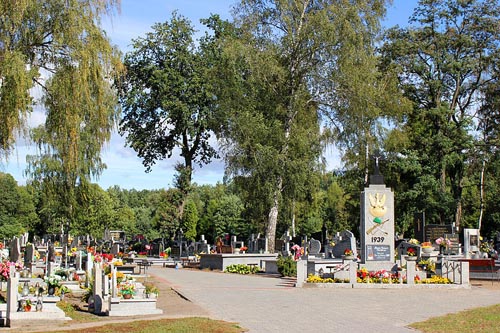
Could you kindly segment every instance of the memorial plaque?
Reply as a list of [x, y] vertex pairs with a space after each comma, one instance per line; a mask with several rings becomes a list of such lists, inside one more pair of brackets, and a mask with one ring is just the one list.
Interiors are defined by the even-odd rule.
[[425, 228], [425, 241], [430, 241], [428, 242], [434, 243], [436, 239], [441, 238], [439, 237], [444, 237], [445, 234], [451, 234], [452, 232], [452, 225], [450, 224], [446, 225], [428, 224], [430, 225], [425, 225], [424, 230]]
[[366, 258], [367, 261], [390, 261], [391, 259], [391, 250], [390, 246], [386, 245], [367, 245], [366, 248], [367, 257]]

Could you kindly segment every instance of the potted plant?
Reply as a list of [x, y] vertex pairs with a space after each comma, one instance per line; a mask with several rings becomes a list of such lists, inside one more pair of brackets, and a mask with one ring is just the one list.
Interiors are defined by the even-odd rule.
[[425, 253], [431, 253], [433, 250], [432, 243], [430, 242], [424, 242], [421, 244], [422, 252]]
[[407, 254], [405, 258], [408, 261], [416, 261], [417, 257], [416, 254], [417, 254], [415, 248], [411, 247], [407, 249], [406, 254]]
[[352, 250], [348, 248], [344, 250], [344, 259], [349, 260], [355, 259], [354, 258], [354, 254]]
[[49, 296], [53, 296], [55, 293], [55, 289], [61, 286], [61, 282], [62, 278], [60, 275], [49, 275], [51, 276], [46, 276], [44, 279], [47, 285], [47, 289], [48, 293]]
[[133, 283], [125, 282], [120, 285], [120, 292], [123, 298], [125, 299], [129, 299], [133, 297], [134, 294], [135, 296], [135, 284]]
[[150, 298], [151, 296], [158, 297], [159, 291], [159, 289], [154, 285], [150, 283], [147, 283], [143, 286], [145, 286], [144, 295], [145, 293], [146, 298]]

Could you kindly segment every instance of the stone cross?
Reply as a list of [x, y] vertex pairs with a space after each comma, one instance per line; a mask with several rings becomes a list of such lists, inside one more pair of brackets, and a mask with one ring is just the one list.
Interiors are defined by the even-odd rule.
[[375, 162], [373, 175], [370, 176], [370, 184], [377, 184], [381, 185], [384, 184], [384, 178], [382, 174], [380, 172], [379, 164], [379, 160], [383, 160], [383, 157], [379, 150], [375, 150], [374, 154], [372, 156]]
[[289, 256], [290, 252], [290, 241], [292, 240], [292, 236], [290, 234], [289, 228], [286, 232], [284, 239], [285, 243], [285, 251]]

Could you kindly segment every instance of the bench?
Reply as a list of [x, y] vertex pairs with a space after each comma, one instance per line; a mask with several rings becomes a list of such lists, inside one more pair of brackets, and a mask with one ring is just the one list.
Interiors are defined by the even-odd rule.
[[139, 267], [139, 274], [141, 274], [141, 272], [144, 272], [145, 275], [149, 266], [150, 267], [152, 264], [152, 262], [150, 262], [147, 260], [143, 260], [137, 263], [137, 264]]

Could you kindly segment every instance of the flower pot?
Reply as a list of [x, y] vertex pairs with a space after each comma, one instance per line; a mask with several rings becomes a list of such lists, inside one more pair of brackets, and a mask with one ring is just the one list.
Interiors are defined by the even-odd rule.
[[55, 287], [53, 286], [49, 286], [48, 289], [48, 295], [50, 296], [54, 296], [55, 292]]
[[433, 249], [432, 247], [422, 247], [421, 249], [423, 253], [429, 254], [432, 253]]
[[132, 298], [132, 294], [124, 294], [122, 295], [124, 299], [131, 299]]
[[416, 261], [417, 259], [417, 257], [415, 256], [405, 256], [405, 260], [408, 261]]
[[353, 260], [355, 258], [354, 255], [344, 255], [343, 258], [345, 260]]

